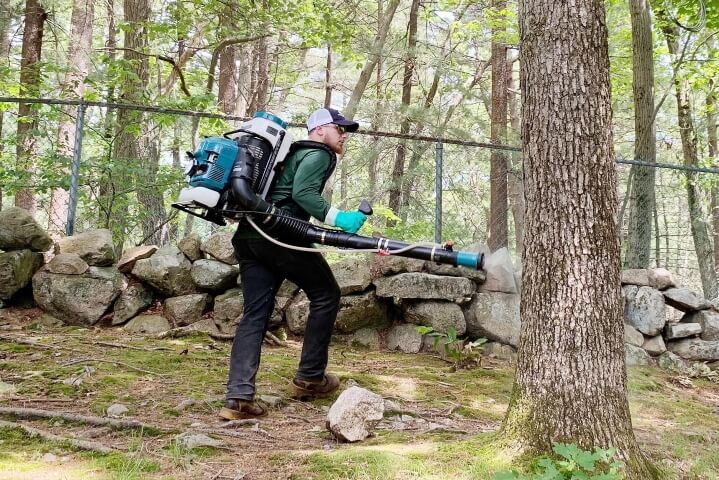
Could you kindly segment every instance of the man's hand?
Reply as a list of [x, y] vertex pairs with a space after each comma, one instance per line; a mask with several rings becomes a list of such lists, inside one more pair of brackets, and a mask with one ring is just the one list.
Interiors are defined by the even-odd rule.
[[359, 211], [338, 211], [335, 220], [335, 225], [344, 231], [350, 233], [356, 233], [362, 226], [366, 220], [367, 216]]

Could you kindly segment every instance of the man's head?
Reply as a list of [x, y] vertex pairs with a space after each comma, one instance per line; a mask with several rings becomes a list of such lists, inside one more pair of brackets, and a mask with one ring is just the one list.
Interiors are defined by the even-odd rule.
[[339, 111], [329, 108], [321, 108], [312, 113], [307, 121], [307, 126], [309, 133], [309, 139], [315, 141], [323, 143], [332, 149], [335, 153], [340, 154], [344, 152], [344, 143], [347, 138], [349, 133], [355, 132], [359, 127], [358, 123], [344, 118]]

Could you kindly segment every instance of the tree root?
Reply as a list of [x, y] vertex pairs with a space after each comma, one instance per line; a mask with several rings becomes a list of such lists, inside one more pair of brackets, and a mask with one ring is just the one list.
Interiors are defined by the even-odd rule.
[[48, 441], [65, 443], [82, 450], [86, 450], [106, 454], [117, 452], [116, 449], [104, 446], [95, 441], [91, 441], [73, 438], [64, 437], [31, 427], [17, 423], [0, 420], [0, 428], [13, 428], [22, 430], [31, 437], [39, 437]]
[[129, 420], [99, 417], [45, 410], [29, 408], [0, 407], [0, 415], [10, 415], [19, 418], [27, 419], [38, 418], [45, 418], [50, 419], [55, 418], [97, 426], [109, 426], [118, 429], [140, 429], [160, 431], [164, 431], [164, 429], [134, 420]]

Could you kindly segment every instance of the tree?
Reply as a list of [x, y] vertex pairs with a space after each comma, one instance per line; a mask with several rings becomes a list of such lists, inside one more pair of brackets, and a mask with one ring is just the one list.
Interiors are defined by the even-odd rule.
[[627, 395], [623, 332], [623, 306], [620, 287], [620, 255], [618, 227], [615, 221], [617, 175], [613, 157], [607, 29], [603, 2], [584, 0], [557, 3], [551, 0], [521, 0], [519, 4], [521, 46], [520, 71], [522, 99], [522, 142], [527, 206], [521, 301], [522, 326], [515, 383], [502, 432], [513, 445], [528, 453], [549, 453], [554, 442], [576, 443], [583, 448], [615, 446], [628, 462], [628, 477], [645, 480], [656, 478], [657, 472], [640, 451], [633, 433]]
[[[632, 26], [633, 79], [635, 139], [634, 146], [634, 159], [645, 162], [656, 163], [655, 126], [653, 38], [649, 0], [630, 0], [630, 14]], [[625, 268], [649, 268], [652, 234], [652, 223], [655, 207], [655, 167], [632, 165], [630, 174], [631, 182], [630, 213], [625, 262]]]
[[[38, 110], [37, 106], [25, 103], [20, 103], [18, 113], [16, 159], [17, 171], [22, 173], [24, 185], [15, 193], [15, 205], [23, 208], [34, 214], [36, 209], [37, 200], [32, 184], [34, 176], [34, 160], [38, 153], [37, 142]], [[41, 80], [40, 64], [44, 26], [47, 15], [41, 4], [36, 0], [27, 0], [24, 13], [25, 23], [23, 34], [20, 75], [20, 96], [35, 97], [39, 96]]]

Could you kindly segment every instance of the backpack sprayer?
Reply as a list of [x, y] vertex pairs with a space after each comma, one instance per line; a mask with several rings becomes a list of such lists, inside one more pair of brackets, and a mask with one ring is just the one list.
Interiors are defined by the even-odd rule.
[[[484, 254], [475, 252], [453, 251], [451, 243], [444, 245], [421, 243], [410, 244], [380, 237], [366, 237], [320, 227], [294, 217], [266, 200], [276, 174], [280, 171], [293, 143], [287, 123], [278, 117], [265, 112], [260, 112], [238, 129], [226, 133], [221, 137], [206, 138], [200, 144], [196, 152], [186, 152], [191, 163], [185, 174], [189, 177], [189, 187], [182, 189], [177, 202], [171, 206], [219, 225], [226, 225], [225, 219], [238, 220], [244, 219], [266, 239], [281, 246], [295, 250], [317, 252], [318, 249], [283, 243], [319, 244], [343, 248], [340, 253], [368, 252], [409, 257], [476, 269], [483, 268]], [[371, 216], [372, 210], [368, 202], [364, 200], [360, 206], [361, 212]], [[304, 142], [294, 142], [301, 147]]]

